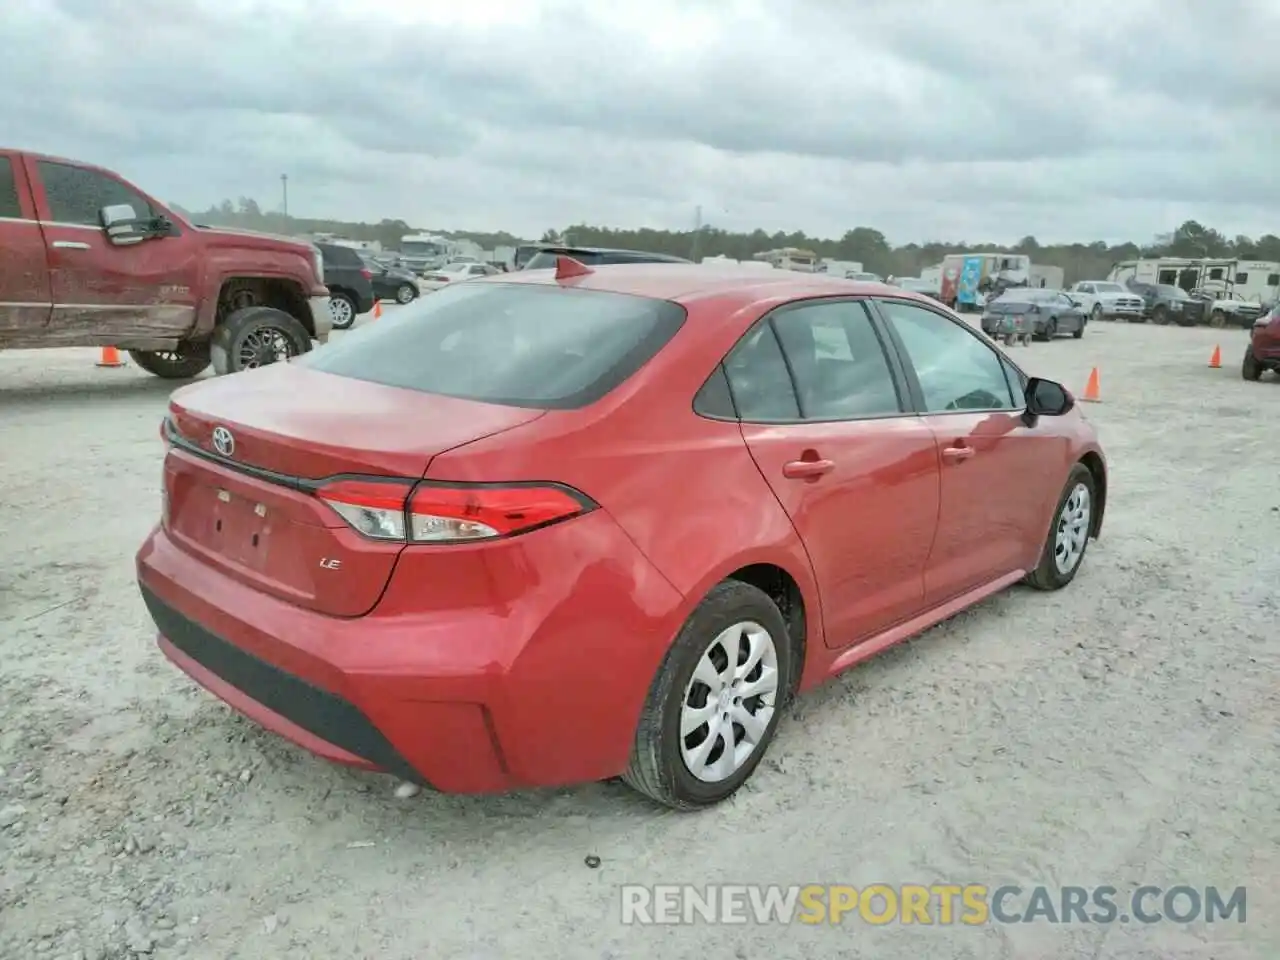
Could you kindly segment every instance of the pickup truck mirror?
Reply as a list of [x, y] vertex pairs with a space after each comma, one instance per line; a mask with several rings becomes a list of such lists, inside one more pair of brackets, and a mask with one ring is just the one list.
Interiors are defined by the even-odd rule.
[[146, 238], [140, 227], [136, 212], [130, 204], [118, 204], [104, 207], [100, 211], [100, 219], [110, 242], [115, 245], [130, 245], [142, 242]]

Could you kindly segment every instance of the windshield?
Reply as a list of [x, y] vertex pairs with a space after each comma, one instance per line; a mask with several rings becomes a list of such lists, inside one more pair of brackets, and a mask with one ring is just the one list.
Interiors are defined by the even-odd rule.
[[443, 251], [438, 244], [423, 242], [408, 241], [400, 243], [400, 252], [404, 255], [430, 257], [440, 255]]
[[1119, 283], [1096, 283], [1094, 286], [1096, 291], [1100, 293], [1123, 293], [1127, 291]]
[[670, 302], [619, 294], [512, 283], [468, 283], [449, 286], [295, 361], [318, 370], [390, 386], [498, 404], [543, 409], [564, 409], [585, 405], [602, 397], [646, 363], [684, 323], [685, 308]]

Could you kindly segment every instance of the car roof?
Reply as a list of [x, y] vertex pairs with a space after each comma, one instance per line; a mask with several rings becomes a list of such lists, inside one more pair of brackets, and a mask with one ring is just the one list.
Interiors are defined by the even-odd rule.
[[734, 308], [767, 301], [783, 302], [794, 299], [828, 296], [883, 296], [916, 301], [936, 309], [937, 303], [926, 296], [880, 282], [858, 281], [786, 270], [763, 271], [747, 269], [737, 271], [686, 263], [646, 263], [592, 266], [587, 274], [557, 282], [552, 270], [518, 271], [479, 282], [492, 283], [516, 283], [548, 286], [560, 284], [568, 288], [594, 290], [673, 301], [686, 306], [710, 300], [722, 300]]

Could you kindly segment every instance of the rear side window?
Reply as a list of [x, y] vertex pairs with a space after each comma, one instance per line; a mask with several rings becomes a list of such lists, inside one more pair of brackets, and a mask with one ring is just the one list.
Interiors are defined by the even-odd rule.
[[727, 356], [724, 365], [734, 404], [741, 419], [746, 421], [799, 420], [801, 415], [790, 372], [772, 323], [764, 322], [757, 325]]
[[325, 262], [340, 266], [361, 269], [365, 267], [364, 261], [355, 250], [343, 246], [324, 244], [319, 244]]
[[21, 207], [17, 192], [15, 178], [10, 158], [0, 155], [0, 218], [22, 219]]
[[595, 402], [635, 373], [666, 344], [687, 318], [684, 308], [672, 302], [605, 292], [509, 283], [458, 283], [438, 291], [295, 361], [314, 369], [384, 385], [490, 403], [537, 409], [571, 409]]

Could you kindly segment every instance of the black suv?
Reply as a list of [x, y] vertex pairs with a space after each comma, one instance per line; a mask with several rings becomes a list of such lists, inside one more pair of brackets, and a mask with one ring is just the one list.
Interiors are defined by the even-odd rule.
[[1180, 287], [1166, 284], [1153, 284], [1130, 280], [1125, 284], [1131, 291], [1143, 298], [1145, 303], [1144, 316], [1161, 325], [1173, 322], [1178, 325], [1187, 327], [1203, 324], [1205, 303], [1193, 297]]
[[691, 264], [690, 260], [670, 255], [631, 250], [604, 248], [549, 245], [532, 245], [519, 248], [517, 252], [516, 270], [554, 268], [558, 256], [568, 256], [588, 266], [615, 264], [656, 263], [676, 263]]
[[329, 289], [333, 328], [340, 330], [348, 329], [353, 325], [357, 316], [372, 311], [375, 300], [371, 271], [356, 250], [343, 246], [321, 242], [316, 244], [323, 256], [324, 282]]

